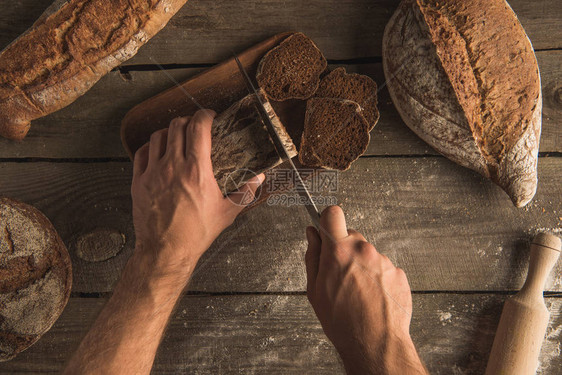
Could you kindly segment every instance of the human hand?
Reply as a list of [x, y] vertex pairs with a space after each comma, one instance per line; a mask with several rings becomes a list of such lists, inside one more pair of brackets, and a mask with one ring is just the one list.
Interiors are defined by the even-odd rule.
[[395, 267], [387, 257], [381, 254], [358, 232], [347, 229], [343, 211], [335, 205], [324, 210], [320, 220], [320, 233], [313, 227], [307, 228], [308, 249], [306, 255], [307, 283], [307, 296], [327, 336], [333, 343], [340, 355], [349, 374], [427, 374], [418, 356], [409, 334], [409, 328], [412, 312], [412, 304], [411, 293], [405, 273], [400, 269]]
[[133, 217], [137, 244], [135, 252], [148, 255], [151, 260], [151, 267], [156, 267], [160, 273], [179, 277], [183, 282], [187, 280], [200, 257], [224, 229], [228, 227], [247, 204], [253, 200], [255, 192], [264, 179], [263, 174], [255, 177], [238, 190], [242, 193], [224, 197], [214, 177], [211, 160], [211, 128], [215, 113], [209, 110], [200, 110], [192, 117], [177, 118], [172, 121], [169, 128], [155, 132], [148, 143], [138, 150], [135, 156], [132, 187]]

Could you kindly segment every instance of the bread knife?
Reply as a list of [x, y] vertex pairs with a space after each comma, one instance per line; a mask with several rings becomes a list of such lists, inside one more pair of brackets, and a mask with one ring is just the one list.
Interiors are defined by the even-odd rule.
[[305, 199], [305, 207], [314, 225], [318, 229], [320, 229], [319, 220], [320, 214], [316, 205], [313, 200], [311, 195], [305, 184], [299, 171], [292, 160], [271, 120], [270, 116], [264, 105], [263, 99], [258, 93], [249, 76], [235, 53], [234, 53], [234, 57], [239, 69], [243, 76], [249, 92], [255, 94], [257, 98], [257, 103], [256, 107], [261, 119], [265, 126], [273, 142], [276, 151], [282, 160], [286, 160], [292, 170], [295, 177], [295, 186], [299, 195]]

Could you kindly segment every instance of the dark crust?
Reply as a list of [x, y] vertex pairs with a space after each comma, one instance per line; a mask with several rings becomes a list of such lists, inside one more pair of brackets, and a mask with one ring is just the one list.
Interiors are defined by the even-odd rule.
[[316, 92], [315, 97], [335, 98], [351, 100], [357, 102], [361, 107], [361, 112], [369, 124], [369, 130], [372, 130], [378, 121], [380, 116], [377, 106], [377, 85], [370, 77], [354, 73], [347, 73], [345, 68], [339, 67], [334, 70], [324, 77], [322, 79]]
[[[52, 224], [39, 210], [22, 202], [9, 198], [0, 197], [0, 213], [2, 222], [9, 221], [10, 217], [5, 217], [3, 207], [8, 206], [14, 208], [27, 217], [38, 227], [47, 233], [50, 238], [54, 240], [54, 245], [43, 257], [39, 254], [29, 262], [23, 259], [19, 259], [9, 264], [12, 268], [6, 269], [6, 264], [0, 264], [0, 281], [1, 293], [10, 293], [27, 288], [34, 282], [43, 278], [47, 272], [51, 272], [60, 280], [64, 280], [64, 296], [60, 302], [58, 312], [51, 318], [51, 323], [46, 326], [41, 334], [35, 335], [23, 335], [8, 331], [0, 331], [0, 339], [3, 345], [13, 348], [12, 353], [0, 353], [0, 362], [10, 359], [33, 344], [48, 330], [64, 309], [70, 296], [72, 281], [72, 270], [71, 259], [65, 246]], [[5, 227], [0, 229], [6, 231]]]
[[[440, 3], [430, 0], [403, 0], [385, 28], [383, 43], [383, 67], [390, 95], [403, 120], [415, 133], [448, 158], [489, 178], [504, 189], [518, 208], [527, 204], [535, 194], [537, 185], [537, 168], [542, 106], [538, 68], [530, 43], [516, 17], [504, 0], [461, 2], [457, 0]], [[525, 64], [524, 69], [518, 70], [517, 64]], [[539, 93], [534, 99], [528, 100], [534, 93]], [[523, 49], [512, 48], [519, 43]], [[513, 79], [521, 81], [509, 83]]]
[[426, 23], [432, 41], [435, 45], [437, 54], [461, 105], [484, 157], [493, 165], [498, 164], [520, 139], [532, 122], [532, 115], [537, 104], [540, 91], [540, 80], [535, 56], [531, 45], [523, 29], [507, 3], [503, 0], [440, 1], [434, 0], [417, 0], [417, 4]]
[[[221, 114], [217, 116], [213, 124], [212, 134], [213, 142], [212, 158], [214, 174], [220, 189], [225, 194], [234, 191], [255, 174], [264, 172], [280, 164], [281, 160], [261, 119], [256, 107], [258, 102], [255, 94], [250, 94], [235, 103]], [[285, 128], [270, 105], [266, 101], [263, 93], [260, 89], [259, 94], [276, 129], [291, 157], [297, 154], [296, 150]], [[247, 173], [248, 169], [254, 173]]]
[[321, 74], [326, 70], [327, 62], [324, 56], [312, 40], [302, 33], [295, 33], [286, 39], [278, 46], [269, 51], [260, 62], [256, 76], [257, 82], [269, 98], [278, 101], [283, 101], [291, 99], [300, 99], [304, 100], [310, 98], [317, 90]]

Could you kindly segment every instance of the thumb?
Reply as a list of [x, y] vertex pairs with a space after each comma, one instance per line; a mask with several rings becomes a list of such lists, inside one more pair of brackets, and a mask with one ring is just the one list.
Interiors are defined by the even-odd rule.
[[321, 246], [322, 242], [317, 230], [313, 227], [307, 227], [306, 231], [306, 235], [308, 243], [308, 248], [306, 253], [305, 258], [307, 277], [307, 294], [310, 300], [313, 298], [316, 282], [317, 277], [319, 269], [319, 265], [321, 250]]
[[320, 220], [320, 226], [319, 228], [322, 241], [331, 242], [336, 242], [348, 236], [348, 232], [346, 224], [345, 216], [343, 210], [338, 206], [329, 206], [322, 212]]

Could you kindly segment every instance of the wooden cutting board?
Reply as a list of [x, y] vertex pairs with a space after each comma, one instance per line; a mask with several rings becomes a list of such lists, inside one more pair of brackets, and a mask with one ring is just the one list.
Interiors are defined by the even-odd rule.
[[[160, 129], [168, 127], [171, 120], [179, 116], [193, 115], [199, 108], [196, 102], [203, 108], [208, 108], [220, 113], [245, 96], [249, 93], [234, 58], [232, 58], [191, 78], [177, 86], [171, 88], [139, 104], [129, 111], [123, 119], [121, 127], [121, 137], [124, 148], [132, 159], [136, 151], [149, 140], [152, 133]], [[273, 107], [287, 129], [297, 147], [300, 142], [303, 126], [305, 106], [305, 102], [300, 100], [291, 100], [284, 102], [272, 102]], [[254, 78], [260, 60], [267, 52], [293, 33], [289, 32], [275, 35], [237, 55], [251, 78]]]
[[[235, 60], [231, 58], [179, 84], [137, 105], [127, 113], [122, 122], [121, 129], [121, 137], [123, 146], [132, 160], [134, 153], [148, 141], [153, 132], [168, 127], [171, 120], [177, 117], [192, 115], [201, 107], [208, 108], [220, 113], [245, 96], [249, 93]], [[298, 150], [303, 129], [306, 102], [301, 100], [289, 100], [282, 102], [270, 102], [289, 134]], [[258, 65], [264, 55], [293, 33], [289, 32], [275, 35], [237, 55], [242, 64], [256, 85], [255, 76]], [[267, 199], [271, 192], [264, 188], [257, 203], [261, 203]], [[302, 177], [310, 177], [316, 170], [307, 169]], [[274, 169], [288, 169], [287, 164], [283, 163]], [[265, 182], [263, 186], [272, 186], [270, 175], [266, 177], [270, 180]], [[293, 160], [297, 167], [301, 167], [297, 156]], [[287, 185], [285, 180], [286, 191], [293, 187]], [[281, 192], [277, 186], [276, 193]]]

